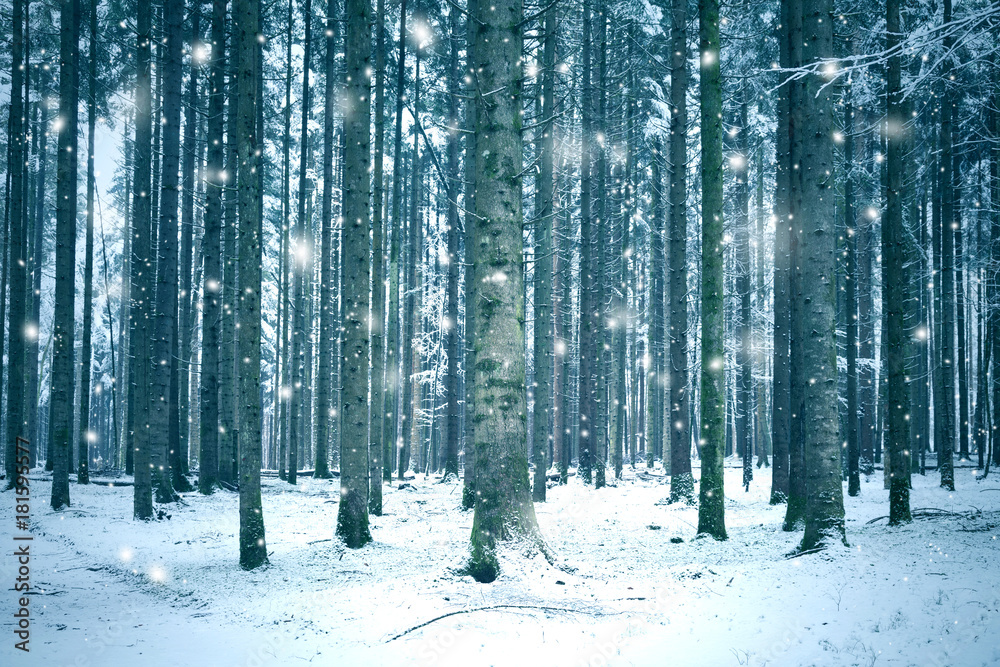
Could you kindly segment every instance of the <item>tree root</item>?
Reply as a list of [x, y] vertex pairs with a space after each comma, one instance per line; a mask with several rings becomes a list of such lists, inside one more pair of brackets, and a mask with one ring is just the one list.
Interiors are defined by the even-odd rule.
[[503, 609], [536, 610], [570, 613], [587, 614], [594, 616], [603, 616], [608, 614], [597, 611], [591, 611], [575, 609], [555, 607], [528, 605], [501, 604], [454, 611], [438, 616], [418, 625], [412, 627], [394, 636], [384, 643], [390, 643], [412, 632], [427, 626], [435, 622], [452, 616], [476, 612]]

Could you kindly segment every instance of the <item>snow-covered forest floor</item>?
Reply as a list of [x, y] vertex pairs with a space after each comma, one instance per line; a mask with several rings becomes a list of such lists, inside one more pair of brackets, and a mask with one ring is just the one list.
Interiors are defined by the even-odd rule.
[[[548, 489], [548, 502], [535, 505], [543, 536], [559, 559], [560, 569], [538, 557], [505, 556], [503, 576], [488, 586], [454, 574], [468, 543], [473, 514], [459, 510], [461, 486], [418, 477], [405, 488], [385, 488], [385, 516], [373, 518], [374, 543], [358, 551], [345, 550], [333, 537], [338, 481], [301, 478], [297, 488], [272, 478], [264, 480], [263, 503], [271, 565], [246, 573], [237, 564], [238, 499], [235, 493], [187, 494], [156, 523], [133, 522], [131, 487], [72, 486], [72, 508], [55, 514], [47, 508], [49, 483], [33, 479], [32, 652], [15, 664], [54, 665], [413, 665], [863, 665], [990, 665], [1000, 663], [1000, 540], [1000, 474], [977, 482], [970, 468], [959, 469], [956, 493], [937, 488], [937, 473], [914, 477], [912, 506], [958, 513], [920, 519], [903, 528], [886, 527], [887, 502], [880, 471], [863, 485], [861, 497], [846, 499], [849, 547], [788, 559], [802, 533], [782, 533], [783, 507], [769, 506], [770, 471], [757, 469], [749, 494], [742, 491], [739, 468], [726, 469], [728, 542], [695, 538], [696, 508], [663, 504], [667, 489], [661, 476], [627, 472], [618, 486], [596, 491], [573, 478], [568, 486]], [[5, 610], [12, 604], [13, 558], [1, 561]], [[3, 611], [2, 664], [12, 655], [12, 615]], [[0, 509], [5, 534], [14, 523], [13, 494], [4, 494]]]

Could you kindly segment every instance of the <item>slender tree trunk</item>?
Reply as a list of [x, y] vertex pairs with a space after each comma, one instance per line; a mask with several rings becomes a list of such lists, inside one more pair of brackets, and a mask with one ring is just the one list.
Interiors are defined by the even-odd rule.
[[[952, 68], [947, 63], [942, 73], [945, 80], [945, 88], [941, 103], [942, 112], [941, 133], [941, 220], [942, 225], [941, 264], [941, 318], [940, 346], [942, 381], [941, 441], [936, 446], [940, 476], [940, 486], [950, 491], [955, 491], [953, 459], [955, 426], [954, 350], [953, 346], [955, 319], [954, 293], [955, 289], [955, 260], [954, 255], [955, 235], [953, 226], [957, 221], [955, 210], [956, 177], [954, 172], [953, 149], [953, 125], [954, 117], [953, 96], [947, 79]], [[944, 23], [952, 21], [952, 0], [944, 0]], [[953, 36], [945, 35], [943, 47], [947, 51], [953, 47]]]
[[846, 319], [847, 409], [847, 444], [848, 492], [851, 497], [860, 494], [860, 456], [857, 353], [858, 353], [857, 240], [854, 183], [852, 172], [854, 164], [854, 110], [849, 89], [845, 93], [846, 101], [844, 109], [844, 180], [844, 222], [846, 230], [846, 277], [845, 296], [847, 311]]
[[[652, 217], [650, 235], [650, 317], [649, 344], [651, 355], [650, 387], [648, 391], [649, 419], [649, 436], [645, 444], [645, 452], [650, 453], [657, 449], [670, 448], [666, 443], [664, 402], [669, 376], [666, 354], [665, 306], [667, 293], [666, 285], [665, 242], [668, 236], [664, 202], [664, 185], [661, 164], [665, 158], [660, 140], [654, 140], [650, 162], [650, 209]], [[668, 468], [669, 464], [665, 456], [664, 466]]]
[[[669, 351], [666, 363], [669, 368], [668, 381], [669, 391], [668, 412], [669, 444], [670, 502], [694, 503], [694, 481], [691, 471], [691, 444], [688, 351], [687, 194], [687, 99], [688, 83], [687, 58], [687, 0], [673, 0], [671, 36], [671, 85], [670, 96], [671, 118], [670, 150], [669, 241], [668, 261], [669, 281], [667, 295], [669, 306]], [[652, 466], [652, 456], [647, 452], [647, 465]]]
[[477, 151], [476, 135], [478, 102], [475, 96], [479, 85], [475, 54], [477, 27], [474, 19], [478, 14], [478, 0], [467, 0], [468, 18], [466, 22], [466, 66], [468, 75], [467, 98], [465, 109], [465, 127], [466, 131], [465, 152], [464, 224], [465, 270], [464, 291], [465, 313], [464, 341], [465, 403], [464, 433], [463, 508], [472, 509], [475, 505], [475, 463], [476, 449], [475, 436], [476, 428], [475, 415], [476, 373], [475, 324], [475, 261]]
[[49, 444], [53, 466], [51, 505], [54, 510], [70, 506], [70, 498], [68, 474], [71, 463], [73, 432], [75, 277], [77, 205], [78, 80], [79, 0], [60, 0], [60, 116], [63, 121], [58, 137], [57, 174], [55, 289], [53, 324], [53, 354], [50, 395]]
[[552, 285], [553, 267], [553, 226], [555, 222], [553, 203], [554, 173], [554, 111], [556, 11], [551, 9], [544, 18], [543, 59], [541, 91], [541, 117], [537, 144], [540, 157], [540, 169], [537, 181], [535, 217], [534, 311], [535, 315], [534, 338], [534, 384], [533, 441], [535, 470], [532, 500], [544, 503], [546, 494], [546, 472], [548, 468], [548, 454], [551, 441], [549, 422], [553, 409], [554, 324], [552, 307], [553, 295]]
[[599, 263], [595, 255], [600, 255], [596, 244], [597, 226], [593, 213], [593, 187], [592, 180], [593, 158], [592, 140], [594, 109], [594, 96], [592, 82], [592, 19], [590, 3], [582, 3], [582, 51], [580, 177], [580, 260], [579, 385], [580, 407], [578, 474], [584, 483], [591, 484], [593, 467], [592, 454], [596, 449], [599, 414], [598, 387], [600, 360], [596, 343], [598, 328], [602, 325], [599, 300], [600, 290]]
[[740, 338], [737, 421], [736, 430], [737, 448], [742, 457], [743, 469], [743, 485], [747, 493], [753, 476], [752, 460], [753, 440], [752, 361], [751, 345], [752, 333], [751, 291], [750, 218], [750, 151], [748, 115], [748, 90], [745, 85], [741, 105], [737, 138], [738, 150], [733, 163], [737, 178], [737, 189], [738, 241], [736, 249], [737, 261], [736, 291], [740, 299]]
[[[9, 316], [10, 330], [16, 331], [26, 324], [26, 301], [27, 280], [25, 242], [25, 202], [22, 194], [25, 176], [24, 169], [27, 133], [23, 128], [25, 114], [24, 107], [24, 0], [12, 0], [12, 55], [7, 166], [8, 182], [7, 196], [9, 203], [6, 214], [10, 231], [7, 239], [9, 251], [5, 276], [9, 274], [10, 303]], [[7, 352], [8, 363], [6, 369], [8, 383], [6, 413], [5, 470], [8, 488], [14, 488], [18, 470], [16, 448], [16, 439], [33, 437], [24, 430], [24, 417], [25, 341], [22, 336], [10, 336]], [[0, 291], [0, 301], [4, 301], [4, 294]]]
[[[888, 370], [886, 436], [890, 475], [890, 526], [910, 521], [910, 483], [909, 398], [906, 362], [906, 334], [904, 320], [907, 291], [906, 237], [903, 222], [903, 201], [904, 159], [907, 140], [904, 134], [907, 120], [901, 88], [901, 71], [900, 56], [896, 53], [889, 57], [887, 79], [887, 198], [886, 215], [882, 228], [882, 303], [886, 310], [887, 354], [886, 366]], [[901, 42], [900, 10], [904, 0], [886, 0], [886, 27], [887, 49], [893, 49]]]
[[[372, 244], [372, 389], [369, 419], [371, 438], [369, 460], [369, 512], [376, 516], [382, 516], [382, 482], [389, 449], [384, 428], [386, 421], [386, 365], [385, 344], [387, 319], [385, 309], [386, 227], [384, 223], [384, 180], [385, 96], [385, 0], [377, 0], [375, 25], [376, 35], [375, 62], [375, 127], [373, 155]], [[457, 329], [457, 317], [452, 322], [452, 326]], [[453, 257], [452, 262], [457, 264], [457, 257]]]
[[88, 67], [88, 124], [86, 236], [84, 281], [83, 323], [81, 353], [81, 370], [77, 482], [81, 484], [89, 484], [91, 430], [90, 423], [91, 365], [93, 294], [94, 216], [95, 198], [95, 131], [96, 127], [97, 37], [97, 0], [91, 0], [88, 8], [89, 28]]
[[356, 549], [371, 541], [368, 513], [368, 415], [370, 276], [369, 232], [371, 187], [369, 172], [370, 163], [371, 77], [371, 10], [369, 0], [345, 0], [345, 59], [346, 71], [344, 136], [345, 144], [343, 186], [343, 250], [344, 342], [341, 361], [343, 386], [342, 401], [341, 489], [336, 533], [348, 548]]
[[201, 44], [200, 7], [189, 12], [191, 21], [191, 65], [188, 84], [188, 97], [185, 109], [185, 127], [182, 172], [183, 183], [181, 194], [181, 238], [179, 263], [180, 285], [178, 315], [179, 357], [176, 361], [175, 382], [179, 390], [176, 423], [179, 428], [178, 446], [171, 459], [172, 481], [175, 489], [179, 491], [190, 491], [192, 487], [185, 476], [188, 472], [191, 424], [190, 413], [192, 347], [194, 324], [192, 315], [193, 291], [192, 261], [195, 218], [194, 211], [196, 173], [201, 173], [201, 157], [198, 141], [199, 112], [201, 104], [199, 94], [199, 77], [201, 65], [197, 61]]
[[220, 473], [219, 428], [219, 408], [220, 320], [222, 313], [222, 265], [221, 260], [222, 222], [222, 189], [227, 182], [223, 173], [224, 147], [222, 139], [224, 129], [226, 12], [227, 0], [213, 0], [211, 36], [212, 44], [209, 79], [209, 93], [206, 198], [204, 220], [203, 253], [204, 257], [202, 315], [202, 346], [200, 420], [199, 489], [202, 494], [210, 494], [218, 484]]
[[329, 478], [330, 423], [333, 409], [332, 396], [332, 385], [333, 377], [336, 306], [334, 293], [333, 258], [334, 249], [333, 190], [334, 181], [333, 168], [336, 139], [335, 126], [335, 115], [337, 98], [336, 48], [339, 26], [336, 3], [328, 0], [324, 66], [325, 72], [324, 135], [322, 213], [320, 221], [321, 234], [320, 303], [319, 342], [320, 346], [316, 398], [316, 453], [314, 478]]
[[137, 16], [136, 93], [136, 120], [134, 148], [133, 209], [132, 217], [134, 234], [132, 241], [131, 272], [130, 345], [133, 381], [130, 391], [132, 405], [131, 438], [127, 439], [134, 450], [134, 518], [148, 521], [153, 515], [148, 420], [150, 362], [149, 333], [150, 297], [153, 285], [150, 278], [153, 268], [150, 253], [151, 210], [150, 205], [151, 175], [151, 148], [152, 126], [150, 57], [151, 41], [151, 26], [150, 5], [139, 2]]

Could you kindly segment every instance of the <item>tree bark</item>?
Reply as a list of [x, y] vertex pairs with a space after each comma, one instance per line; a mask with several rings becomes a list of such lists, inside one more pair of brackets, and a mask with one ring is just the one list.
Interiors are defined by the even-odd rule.
[[343, 186], [343, 253], [344, 343], [341, 361], [343, 386], [342, 399], [341, 489], [336, 533], [348, 548], [356, 549], [371, 541], [368, 511], [368, 431], [369, 279], [370, 167], [371, 13], [369, 0], [345, 0], [345, 59], [346, 71], [344, 136], [345, 144]]

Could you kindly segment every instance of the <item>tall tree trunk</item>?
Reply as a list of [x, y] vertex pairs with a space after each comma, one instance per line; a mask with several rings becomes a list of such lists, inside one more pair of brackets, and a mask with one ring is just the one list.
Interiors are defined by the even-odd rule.
[[226, 9], [228, 0], [213, 0], [211, 35], [212, 46], [209, 77], [208, 141], [203, 246], [204, 265], [203, 276], [201, 392], [200, 412], [199, 492], [210, 495], [218, 483], [220, 477], [219, 420], [220, 320], [222, 316], [222, 190], [227, 181], [223, 173], [224, 149], [222, 138], [224, 130]]
[[[384, 182], [385, 94], [385, 0], [377, 0], [375, 24], [376, 36], [375, 59], [375, 105], [373, 161], [372, 239], [372, 389], [369, 420], [371, 436], [369, 466], [369, 512], [376, 516], [382, 516], [382, 487], [384, 468], [388, 462], [386, 454], [390, 451], [384, 427], [386, 420], [386, 363], [385, 344], [387, 319], [385, 309], [385, 294], [386, 282], [385, 269], [387, 228], [384, 223]], [[451, 323], [457, 330], [457, 318]], [[457, 264], [457, 256], [451, 259]]]
[[[906, 237], [903, 222], [903, 191], [907, 120], [901, 88], [901, 68], [900, 57], [897, 52], [889, 57], [887, 79], [887, 198], [886, 215], [882, 228], [882, 303], [886, 311], [887, 397], [886, 439], [890, 473], [890, 526], [911, 521], [909, 496], [910, 486], [909, 396], [906, 363], [906, 336], [904, 316], [907, 299]], [[900, 10], [904, 0], [886, 0], [886, 36], [888, 49], [893, 50], [901, 42]]]
[[[936, 446], [940, 476], [940, 486], [954, 492], [954, 469], [953, 460], [955, 425], [954, 349], [953, 345], [955, 321], [955, 260], [954, 255], [955, 235], [953, 226], [957, 221], [955, 211], [956, 176], [954, 172], [953, 149], [953, 133], [954, 111], [952, 90], [947, 80], [951, 70], [950, 61], [946, 60], [943, 73], [945, 84], [941, 104], [942, 112], [940, 145], [941, 165], [941, 212], [940, 221], [942, 225], [941, 262], [941, 321], [940, 346], [942, 382], [941, 441]], [[944, 0], [944, 23], [952, 21], [952, 0]], [[953, 36], [945, 35], [943, 45], [946, 52], [953, 48]]]
[[555, 222], [553, 202], [554, 176], [554, 108], [556, 20], [556, 10], [551, 8], [545, 15], [542, 47], [541, 117], [537, 144], [540, 157], [540, 168], [537, 181], [534, 230], [535, 235], [534, 294], [534, 363], [535, 381], [533, 387], [534, 404], [533, 421], [533, 444], [535, 470], [532, 499], [538, 503], [546, 500], [546, 472], [548, 468], [548, 454], [551, 441], [549, 422], [554, 407], [552, 378], [554, 361], [553, 302], [552, 280], [553, 276], [553, 226]]
[[738, 241], [736, 249], [738, 272], [736, 279], [736, 291], [740, 299], [740, 337], [737, 422], [736, 428], [737, 448], [742, 457], [743, 469], [743, 485], [747, 493], [753, 476], [752, 459], [753, 448], [752, 355], [751, 351], [752, 335], [751, 288], [750, 225], [750, 150], [748, 112], [748, 89], [744, 83], [743, 98], [741, 103], [737, 139], [738, 149], [734, 164], [737, 178], [737, 189]]
[[[476, 329], [475, 345], [477, 350], [475, 419], [478, 433], [491, 436], [476, 439], [476, 498], [468, 573], [483, 584], [495, 580], [498, 574], [497, 543], [513, 540], [531, 540], [543, 550], [531, 499], [525, 444], [526, 395], [524, 370], [521, 169], [522, 160], [521, 105], [522, 4], [515, 0], [499, 0], [493, 5], [477, 5], [475, 55], [477, 118], [476, 136], [477, 224], [475, 233]], [[497, 89], [507, 90], [510, 95], [487, 95]]]
[[175, 383], [179, 390], [176, 423], [179, 428], [178, 446], [171, 459], [172, 482], [177, 491], [190, 491], [191, 487], [185, 476], [188, 472], [191, 422], [190, 415], [192, 340], [194, 332], [194, 321], [192, 316], [193, 290], [192, 260], [195, 217], [194, 207], [196, 174], [201, 172], [201, 157], [198, 141], [199, 114], [200, 108], [199, 87], [201, 34], [199, 7], [189, 12], [191, 21], [191, 65], [188, 84], [188, 97], [185, 109], [185, 127], [182, 170], [181, 225], [180, 255], [179, 259], [180, 287], [178, 314], [179, 357], [176, 361]]
[[77, 482], [81, 484], [89, 483], [90, 442], [91, 438], [90, 422], [91, 366], [93, 295], [94, 215], [95, 199], [95, 131], [96, 127], [97, 37], [97, 0], [91, 0], [88, 8], [89, 30], [88, 63], [88, 125], [86, 234], [85, 252], [83, 323], [80, 365], [81, 369]]
[[445, 381], [446, 411], [444, 454], [444, 480], [458, 479], [458, 455], [460, 434], [459, 381], [458, 290], [459, 274], [459, 212], [457, 194], [457, 186], [460, 181], [460, 141], [457, 130], [459, 125], [458, 100], [460, 93], [460, 73], [459, 68], [460, 24], [458, 11], [452, 6], [449, 17], [449, 31], [451, 35], [449, 51], [449, 91], [447, 113], [447, 123], [453, 129], [448, 136], [447, 143], [448, 177], [450, 182], [445, 189], [447, 193], [447, 249], [448, 255], [446, 293], [447, 308], [444, 329], [447, 370]]
[[163, 67], [163, 111], [161, 137], [162, 152], [160, 185], [157, 278], [153, 330], [153, 370], [149, 421], [151, 461], [157, 503], [173, 502], [175, 495], [170, 474], [170, 385], [175, 363], [174, 335], [176, 330], [178, 270], [178, 176], [180, 160], [180, 136], [183, 29], [183, 2], [167, 2], [163, 9], [166, 49]]
[[725, 540], [723, 459], [725, 432], [723, 253], [722, 108], [718, 0], [699, 0], [701, 136], [702, 224], [702, 256], [701, 297], [702, 319], [701, 372], [701, 468], [698, 533], [706, 533], [719, 540]]
[[854, 111], [850, 88], [845, 92], [844, 119], [844, 220], [846, 231], [846, 297], [846, 360], [847, 382], [846, 389], [847, 411], [847, 446], [848, 492], [851, 497], [860, 494], [860, 481], [859, 466], [860, 456], [857, 353], [858, 353], [857, 240], [854, 182], [852, 171], [854, 166]]
[[599, 300], [600, 290], [599, 263], [595, 255], [600, 255], [596, 244], [597, 226], [593, 213], [593, 187], [592, 180], [593, 158], [592, 140], [594, 109], [592, 78], [592, 19], [590, 3], [582, 3], [582, 51], [580, 177], [580, 262], [579, 383], [580, 408], [578, 475], [587, 484], [592, 482], [592, 455], [597, 447], [597, 424], [599, 416], [598, 386], [600, 359], [596, 343], [598, 328], [602, 325]]
[[[687, 0], [673, 0], [671, 36], [670, 144], [669, 149], [669, 242], [668, 261], [669, 283], [667, 287], [669, 347], [667, 360], [669, 395], [667, 403], [669, 439], [670, 502], [694, 503], [694, 481], [691, 471], [691, 448], [688, 339], [687, 202], [687, 93], [688, 89]], [[652, 466], [652, 455], [647, 452], [647, 465]]]
[[132, 385], [130, 389], [131, 417], [129, 429], [131, 437], [127, 439], [134, 451], [134, 518], [148, 521], [153, 516], [152, 497], [152, 480], [148, 429], [150, 360], [149, 333], [150, 297], [153, 285], [150, 276], [153, 270], [150, 251], [151, 209], [150, 205], [152, 116], [151, 99], [151, 7], [145, 3], [138, 3], [137, 19], [136, 88], [135, 95], [136, 119], [134, 147], [133, 208], [132, 217], [133, 231], [131, 265], [130, 352]]
[[[791, 307], [790, 274], [791, 270], [790, 247], [791, 210], [790, 205], [791, 151], [791, 133], [790, 98], [795, 82], [786, 79], [778, 90], [776, 101], [775, 164], [775, 191], [773, 211], [775, 222], [773, 273], [773, 337], [771, 409], [771, 435], [773, 454], [772, 482], [770, 505], [785, 503], [789, 492], [789, 458], [791, 421], [789, 348], [790, 342], [790, 311]], [[778, 29], [779, 65], [783, 68], [790, 67], [790, 30], [787, 23], [790, 2], [780, 2], [781, 24]]]
[[[815, 74], [804, 78], [800, 102], [803, 114], [801, 166], [802, 198], [800, 222], [802, 229], [799, 244], [802, 278], [800, 288], [802, 294], [801, 329], [810, 331], [801, 341], [804, 406], [802, 418], [806, 490], [805, 531], [801, 547], [803, 551], [822, 547], [834, 540], [845, 541], [843, 494], [841, 482], [840, 442], [838, 425], [836, 323], [835, 293], [831, 280], [835, 273], [836, 241], [832, 183], [829, 174], [834, 170], [833, 131], [834, 125], [832, 91], [819, 89], [827, 80], [824, 75]], [[803, 62], [815, 63], [833, 56], [832, 0], [807, 0], [802, 7], [802, 32], [812, 36], [803, 48]]]
[[324, 135], [322, 213], [320, 221], [321, 237], [320, 284], [319, 360], [316, 390], [316, 453], [314, 478], [331, 478], [328, 464], [330, 447], [333, 378], [336, 305], [334, 292], [335, 282], [333, 271], [334, 236], [333, 201], [334, 172], [333, 167], [336, 141], [335, 116], [337, 98], [336, 46], [339, 29], [336, 2], [328, 0], [324, 66], [325, 72]]
[[237, 343], [240, 363], [239, 382], [239, 428], [236, 448], [239, 456], [240, 566], [247, 571], [268, 563], [261, 498], [260, 476], [261, 458], [261, 398], [260, 389], [261, 299], [260, 295], [262, 255], [261, 214], [258, 189], [260, 183], [257, 173], [263, 166], [259, 150], [263, 148], [263, 138], [256, 136], [257, 112], [259, 97], [257, 69], [262, 65], [258, 45], [260, 0], [236, 0], [234, 5], [236, 81], [236, 138], [237, 158], [242, 167], [238, 173], [238, 194], [239, 246], [238, 265], [240, 304]]
[[[23, 127], [25, 114], [23, 93], [25, 76], [24, 59], [24, 0], [12, 0], [12, 55], [7, 167], [9, 203], [6, 214], [9, 220], [7, 276], [9, 272], [10, 305], [9, 314], [10, 331], [18, 331], [26, 325], [26, 302], [27, 280], [25, 242], [25, 202], [23, 192], [25, 173], [24, 169], [27, 133]], [[13, 488], [17, 479], [16, 442], [18, 438], [32, 438], [24, 429], [25, 340], [22, 336], [10, 336], [7, 352], [8, 363], [6, 370], [8, 384], [6, 414], [5, 470], [8, 488]], [[5, 300], [0, 292], [0, 302]]]
[[70, 497], [68, 476], [74, 436], [73, 425], [75, 282], [77, 193], [78, 77], [79, 8], [78, 0], [60, 0], [60, 87], [59, 94], [60, 116], [63, 120], [58, 136], [57, 177], [55, 283], [49, 425], [49, 446], [53, 463], [53, 478], [51, 494], [51, 507], [56, 510], [70, 506]]
[[474, 17], [478, 15], [478, 0], [467, 0], [468, 18], [466, 22], [466, 67], [468, 75], [467, 96], [464, 119], [466, 132], [464, 167], [465, 186], [463, 195], [465, 208], [464, 225], [465, 268], [464, 285], [465, 318], [464, 337], [464, 371], [465, 391], [463, 497], [462, 507], [471, 510], [475, 504], [475, 458], [476, 454], [475, 433], [476, 353], [475, 344], [475, 292], [474, 263], [475, 256], [477, 148], [476, 135], [478, 103], [475, 98], [475, 92], [478, 88], [475, 50], [477, 29]]
[[370, 312], [369, 279], [370, 168], [371, 12], [369, 0], [345, 0], [345, 60], [346, 72], [344, 136], [345, 144], [343, 186], [343, 250], [344, 342], [341, 361], [343, 386], [342, 401], [341, 489], [336, 532], [348, 548], [356, 549], [371, 541], [368, 511], [368, 402], [369, 316]]
[[[657, 138], [652, 145], [650, 160], [650, 204], [651, 218], [650, 241], [650, 309], [649, 344], [651, 359], [650, 386], [648, 391], [649, 421], [649, 436], [645, 444], [647, 455], [658, 449], [669, 448], [665, 443], [665, 397], [669, 375], [666, 356], [665, 304], [667, 293], [666, 285], [665, 242], [668, 236], [664, 203], [664, 185], [661, 164], [664, 159], [662, 143]], [[663, 465], [668, 466], [669, 462], [665, 460]]]

